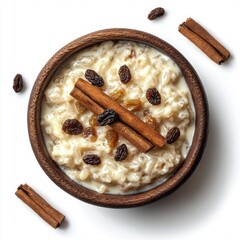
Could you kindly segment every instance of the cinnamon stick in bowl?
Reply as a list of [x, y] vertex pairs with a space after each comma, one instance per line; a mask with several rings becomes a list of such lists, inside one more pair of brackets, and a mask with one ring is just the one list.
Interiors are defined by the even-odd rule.
[[[112, 208], [125, 208], [141, 206], [152, 202], [167, 196], [181, 186], [191, 175], [196, 168], [201, 159], [206, 144], [208, 128], [208, 112], [207, 101], [203, 87], [197, 74], [189, 62], [185, 57], [172, 46], [165, 41], [148, 33], [130, 29], [107, 29], [91, 33], [81, 37], [66, 45], [53, 56], [41, 71], [34, 85], [29, 102], [28, 119], [28, 125], [31, 145], [39, 163], [45, 172], [51, 179], [55, 183], [65, 191], [80, 200], [94, 205]], [[119, 41], [128, 40], [148, 45], [166, 53], [166, 55], [173, 59], [182, 72], [184, 78], [188, 86], [192, 96], [196, 118], [195, 127], [192, 143], [187, 154], [185, 159], [173, 173], [169, 179], [162, 183], [156, 184], [152, 189], [150, 184], [146, 191], [136, 191], [136, 193], [124, 194], [117, 194], [99, 193], [81, 185], [69, 178], [53, 160], [47, 150], [46, 143], [43, 138], [41, 122], [41, 107], [43, 102], [47, 84], [51, 82], [56, 72], [61, 69], [61, 66], [78, 52], [93, 46], [97, 46], [103, 42], [108, 41]], [[132, 159], [128, 159], [126, 164], [130, 163]], [[124, 165], [125, 162], [115, 164]]]
[[[113, 128], [113, 129], [125, 138], [131, 143], [135, 146], [141, 151], [146, 153], [154, 147], [153, 144], [143, 137], [141, 135], [125, 124], [119, 121], [116, 121], [109, 126]], [[85, 94], [79, 89], [75, 87], [71, 92], [70, 95], [73, 97], [88, 109], [97, 115], [101, 114], [105, 109], [95, 102], [89, 97]]]
[[105, 108], [113, 109], [119, 116], [121, 121], [128, 125], [139, 133], [145, 138], [149, 140], [150, 142], [159, 147], [163, 147], [167, 140], [156, 131], [136, 116], [130, 111], [123, 107], [113, 100], [98, 88], [93, 86], [84, 80], [80, 78], [75, 84], [75, 87], [79, 89], [87, 95], [93, 100], [95, 101]]

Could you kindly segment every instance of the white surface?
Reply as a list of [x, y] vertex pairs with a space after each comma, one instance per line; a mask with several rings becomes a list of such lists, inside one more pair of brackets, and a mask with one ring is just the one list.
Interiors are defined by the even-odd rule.
[[[130, 239], [134, 240], [153, 239], [185, 239], [239, 239], [240, 196], [239, 191], [240, 178], [239, 141], [240, 106], [239, 81], [240, 71], [239, 35], [238, 24], [240, 20], [238, 1], [208, 0], [195, 1], [171, 0], [154, 1], [142, 0], [135, 1], [123, 0], [119, 1], [93, 0], [84, 1], [74, 0], [43, 0], [39, 1], [23, 0], [2, 0], [0, 4], [0, 158], [0, 240], [17, 239], [103, 239]], [[60, 48], [77, 37], [96, 30], [112, 27], [123, 27], [139, 29], [157, 35], [175, 46], [191, 62], [201, 79], [208, 97], [210, 112], [210, 132], [206, 150], [199, 166], [192, 176], [179, 190], [168, 197], [148, 206], [131, 209], [110, 209], [93, 206], [82, 202], [67, 194], [53, 183], [42, 170], [36, 160], [30, 146], [27, 129], [27, 105], [32, 86], [40, 70], [50, 57]], [[226, 64], [219, 66], [210, 60], [199, 50], [177, 31], [178, 25], [190, 16], [194, 18], [204, 26], [230, 50], [232, 57]], [[58, 209], [66, 215], [66, 221], [61, 229], [54, 230], [43, 221], [13, 194], [20, 183], [28, 183]], [[21, 73], [25, 81], [25, 91], [16, 95], [12, 89], [12, 80], [16, 73]], [[167, 13], [163, 18], [152, 22], [147, 19], [148, 12], [156, 6], [164, 7]]]

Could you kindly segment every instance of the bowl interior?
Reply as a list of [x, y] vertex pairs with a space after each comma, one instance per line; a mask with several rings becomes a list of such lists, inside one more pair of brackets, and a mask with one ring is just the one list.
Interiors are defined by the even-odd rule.
[[[107, 29], [94, 32], [79, 38], [68, 44], [61, 49], [48, 61], [39, 74], [33, 87], [29, 102], [28, 113], [28, 126], [30, 141], [37, 160], [45, 172], [57, 185], [70, 194], [79, 199], [89, 203], [101, 206], [121, 208], [126, 207], [134, 207], [149, 203], [161, 198], [169, 194], [178, 188], [192, 173], [198, 164], [202, 156], [207, 139], [208, 127], [208, 108], [206, 96], [203, 87], [197, 74], [191, 65], [182, 54], [169, 44], [156, 36], [140, 31], [129, 29], [121, 29]], [[148, 191], [135, 194], [125, 195], [121, 195], [101, 194], [79, 185], [68, 177], [64, 173], [51, 158], [46, 148], [44, 141], [40, 123], [41, 113], [41, 107], [44, 91], [55, 72], [65, 60], [75, 53], [85, 48], [107, 40], [125, 40], [138, 42], [146, 44], [168, 55], [179, 67], [184, 77], [191, 92], [196, 114], [195, 125], [195, 131], [192, 144], [185, 160], [181, 166], [172, 177], [162, 184]]]

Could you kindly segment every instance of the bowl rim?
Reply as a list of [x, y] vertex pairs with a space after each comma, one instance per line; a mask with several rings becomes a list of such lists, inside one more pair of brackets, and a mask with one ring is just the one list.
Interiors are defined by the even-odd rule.
[[[63, 47], [51, 57], [40, 72], [33, 86], [29, 100], [28, 107], [28, 132], [31, 145], [38, 162], [44, 171], [54, 183], [71, 195], [85, 202], [100, 206], [115, 208], [123, 208], [140, 206], [160, 199], [170, 194], [178, 188], [188, 179], [195, 169], [200, 161], [206, 144], [208, 133], [208, 127], [209, 115], [207, 99], [203, 86], [195, 70], [186, 58], [170, 44], [158, 37], [149, 33], [134, 29], [120, 28], [111, 28], [97, 31], [87, 34], [74, 40]], [[46, 148], [44, 141], [40, 123], [41, 111], [41, 104], [44, 91], [53, 75], [63, 62], [73, 54], [85, 48], [109, 40], [116, 41], [121, 40], [132, 41], [142, 43], [150, 46], [162, 52], [170, 57], [179, 67], [184, 77], [191, 92], [195, 110], [195, 131], [192, 144], [186, 158], [183, 163], [178, 169], [173, 176], [163, 183], [147, 191], [138, 193], [125, 195], [101, 194], [82, 186], [75, 182], [66, 175], [51, 158]]]

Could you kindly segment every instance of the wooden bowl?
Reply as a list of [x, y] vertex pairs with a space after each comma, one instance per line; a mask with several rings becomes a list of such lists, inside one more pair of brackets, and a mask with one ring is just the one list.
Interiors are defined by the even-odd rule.
[[[182, 54], [169, 44], [161, 39], [145, 32], [129, 29], [122, 29], [116, 28], [97, 31], [84, 36], [77, 39], [68, 44], [58, 51], [47, 63], [40, 72], [33, 87], [29, 102], [28, 115], [28, 127], [31, 145], [38, 161], [44, 171], [59, 187], [80, 200], [96, 205], [115, 208], [122, 208], [140, 206], [157, 200], [171, 193], [186, 181], [197, 166], [202, 156], [206, 143], [208, 131], [208, 108], [206, 96], [203, 87], [197, 74], [191, 65]], [[41, 111], [41, 103], [44, 95], [44, 91], [55, 72], [66, 59], [73, 54], [82, 49], [107, 40], [128, 40], [143, 43], [155, 48], [169, 56], [179, 67], [185, 79], [192, 94], [196, 114], [195, 125], [195, 131], [192, 144], [184, 162], [172, 177], [162, 184], [148, 191], [135, 194], [123, 195], [101, 194], [81, 186], [69, 178], [58, 166], [51, 158], [45, 145], [40, 123]]]

